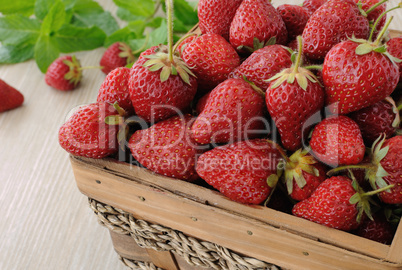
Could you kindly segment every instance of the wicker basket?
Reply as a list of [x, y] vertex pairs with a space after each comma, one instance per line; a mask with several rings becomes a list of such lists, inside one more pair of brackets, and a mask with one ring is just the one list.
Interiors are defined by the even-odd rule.
[[[96, 160], [71, 156], [70, 159], [79, 190], [89, 198], [90, 205], [102, 224], [109, 229], [114, 247], [124, 264], [133, 269], [164, 269], [168, 270], [213, 269], [261, 269], [328, 270], [332, 269], [381, 270], [402, 269], [402, 224], [400, 224], [391, 245], [385, 245], [341, 231], [333, 229], [262, 206], [249, 206], [230, 201], [217, 192], [197, 185], [157, 175], [145, 169], [111, 159]], [[391, 36], [400, 36], [401, 32], [391, 30]], [[192, 32], [199, 31], [196, 25]]]
[[154, 174], [148, 170], [129, 164], [110, 159], [98, 160], [72, 156], [70, 158], [78, 189], [90, 199], [90, 204], [102, 224], [110, 230], [114, 247], [126, 265], [134, 269], [165, 269], [169, 270], [204, 269], [335, 269], [363, 269], [370, 270], [402, 269], [402, 224], [398, 229], [391, 245], [385, 245], [341, 231], [333, 229], [262, 206], [249, 206], [230, 201], [216, 191], [190, 183]]

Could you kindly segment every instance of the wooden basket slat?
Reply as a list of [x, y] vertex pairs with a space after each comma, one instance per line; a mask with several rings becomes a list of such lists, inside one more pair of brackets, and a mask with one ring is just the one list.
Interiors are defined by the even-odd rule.
[[[327, 228], [323, 226], [267, 208], [245, 206], [228, 200], [216, 192], [184, 182], [156, 175], [144, 169], [106, 160], [97, 161], [73, 157], [71, 159], [78, 187], [85, 195], [129, 212], [138, 214], [145, 219], [179, 230], [186, 234], [213, 242], [243, 254], [290, 269], [400, 269], [401, 265], [381, 260], [387, 257], [390, 247], [340, 231]], [[334, 241], [337, 246], [318, 241], [323, 239], [312, 236], [315, 228], [320, 231], [324, 240]], [[350, 238], [359, 243], [352, 245]], [[349, 247], [343, 249], [339, 245]]]

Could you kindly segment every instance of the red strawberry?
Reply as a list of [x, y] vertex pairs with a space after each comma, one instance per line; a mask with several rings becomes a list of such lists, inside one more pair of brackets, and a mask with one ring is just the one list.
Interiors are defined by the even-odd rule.
[[263, 94], [254, 90], [250, 84], [241, 79], [231, 78], [223, 82], [213, 89], [209, 96], [203, 109], [195, 121], [192, 127], [193, 135], [196, 141], [201, 144], [207, 144], [212, 142], [217, 143], [226, 143], [253, 137], [260, 135], [257, 131], [264, 128], [263, 124], [265, 108]]
[[240, 59], [237, 53], [230, 44], [230, 43], [221, 36], [216, 34], [206, 34], [197, 38], [193, 41], [186, 45], [182, 53], [182, 57], [184, 61], [194, 74], [196, 74], [199, 91], [206, 92], [212, 89], [227, 78], [230, 72], [235, 68], [240, 65]]
[[283, 69], [290, 67], [292, 63], [291, 58], [291, 53], [287, 49], [280, 45], [268, 45], [263, 48], [259, 49], [254, 52], [246, 59], [236, 68], [232, 72], [228, 77], [241, 78], [246, 77], [248, 81], [253, 83], [263, 91], [265, 92], [271, 82], [266, 81]]
[[[131, 100], [136, 114], [141, 117], [146, 121], [151, 122], [157, 122], [169, 118], [188, 107], [194, 97], [197, 90], [197, 80], [192, 76], [187, 76], [187, 83], [179, 75], [172, 75], [163, 79], [160, 77], [166, 75], [165, 69], [162, 66], [163, 72], [159, 70], [154, 71], [153, 69], [148, 67], [149, 63], [157, 58], [161, 59], [165, 58], [167, 61], [166, 47], [154, 46], [142, 53], [137, 61], [132, 67], [129, 82], [129, 88]], [[181, 59], [176, 58], [176, 63], [184, 64]]]
[[140, 58], [132, 65], [129, 83], [129, 87], [130, 95], [135, 112], [138, 116], [149, 122], [156, 122], [161, 121], [179, 113], [189, 108], [197, 91], [197, 81], [194, 77], [194, 75], [179, 55], [175, 53], [173, 46], [173, 0], [168, 0], [166, 3], [166, 11], [168, 20], [167, 29], [168, 44], [152, 47], [141, 53]]
[[114, 69], [119, 67], [123, 67], [129, 64], [134, 62], [134, 57], [131, 49], [128, 45], [123, 42], [115, 42], [104, 52], [100, 61], [100, 65], [102, 66], [102, 71], [106, 74], [107, 74]]
[[82, 78], [82, 71], [80, 63], [75, 56], [65, 55], [67, 56], [62, 56], [56, 59], [48, 68], [45, 75], [45, 82], [50, 86], [56, 89], [64, 91], [71, 90], [75, 89], [79, 84]]
[[300, 202], [295, 205], [292, 211], [294, 215], [301, 217], [322, 225], [340, 230], [349, 231], [357, 228], [359, 224], [362, 211], [369, 208], [367, 199], [359, 199], [359, 197], [364, 197], [354, 187], [351, 180], [345, 176], [334, 176], [327, 179], [319, 185], [312, 195], [307, 199]]
[[114, 115], [118, 114], [113, 106], [107, 103], [100, 102], [98, 103], [94, 103], [80, 107], [62, 126], [59, 131], [59, 142], [62, 148], [74, 155], [92, 158], [102, 158], [117, 152], [117, 126], [106, 124], [106, 117]]
[[295, 152], [289, 158], [285, 158], [284, 176], [284, 180], [287, 187], [288, 192], [291, 198], [298, 201], [304, 200], [311, 196], [314, 191], [326, 178], [326, 168], [323, 164], [319, 162], [305, 150], [303, 151], [300, 149]]
[[129, 87], [130, 69], [125, 67], [119, 67], [109, 72], [102, 84], [98, 92], [97, 101], [110, 102], [108, 103], [114, 104], [116, 101], [120, 107], [126, 111], [126, 115], [130, 115], [134, 114], [134, 110], [130, 96], [129, 91]]
[[243, 0], [200, 0], [198, 4], [198, 11], [199, 25], [200, 29], [203, 34], [212, 33], [220, 35], [229, 41], [229, 28], [237, 9], [240, 5]]
[[395, 134], [396, 130], [399, 126], [400, 122], [400, 118], [398, 110], [392, 98], [389, 97], [384, 100], [378, 102], [372, 105], [351, 113], [348, 116], [352, 119], [358, 124], [362, 134], [364, 140], [366, 145], [372, 145], [375, 140], [382, 134], [384, 133], [387, 139], [388, 138]]
[[357, 41], [348, 40], [340, 43], [333, 47], [328, 53], [325, 58], [323, 66], [322, 75], [326, 93], [326, 102], [332, 112], [337, 113], [344, 114], [364, 108], [384, 99], [391, 94], [396, 87], [399, 79], [399, 73], [398, 68], [389, 58], [387, 54], [374, 51], [378, 43], [361, 43]]
[[[400, 37], [395, 37], [390, 39], [386, 44], [388, 53], [397, 58], [402, 60], [402, 36], [398, 36]], [[402, 82], [402, 62], [397, 63], [397, 64], [399, 68], [399, 81]]]
[[277, 7], [277, 10], [281, 16], [286, 26], [288, 33], [288, 40], [295, 39], [297, 36], [302, 34], [305, 26], [310, 16], [310, 14], [308, 10], [302, 6], [286, 4], [282, 4]]
[[304, 0], [302, 6], [307, 9], [310, 13], [311, 14], [315, 12], [318, 8], [328, 1], [329, 0]]
[[396, 227], [388, 221], [385, 216], [383, 211], [380, 211], [373, 214], [373, 220], [369, 219], [365, 219], [359, 226], [355, 232], [356, 235], [375, 241], [388, 245], [390, 245], [393, 239], [396, 229]]
[[249, 204], [259, 204], [265, 201], [272, 191], [272, 187], [268, 185], [267, 180], [274, 182], [278, 180], [277, 171], [277, 166], [280, 159], [280, 155], [276, 148], [266, 140], [259, 139], [237, 142], [233, 144], [218, 147], [206, 152], [199, 157], [196, 168], [197, 172], [201, 178], [232, 200], [242, 203]]
[[[270, 79], [272, 82], [266, 92], [266, 102], [268, 110], [277, 127], [281, 137], [282, 144], [287, 150], [295, 151], [301, 147], [304, 140], [308, 134], [309, 128], [305, 124], [312, 116], [323, 108], [324, 104], [324, 92], [321, 86], [310, 71], [300, 67], [301, 59], [301, 51], [299, 49], [297, 59], [292, 67], [285, 69]], [[299, 38], [300, 42], [300, 49], [301, 49], [301, 38]]]
[[340, 165], [358, 164], [362, 161], [365, 153], [365, 147], [359, 127], [355, 122], [348, 117], [344, 116], [333, 116], [323, 120], [314, 127], [310, 142], [310, 146], [313, 152], [314, 156], [324, 163], [334, 167]]
[[22, 105], [24, 101], [24, 96], [16, 89], [1, 79], [0, 80], [0, 112], [2, 112], [16, 108]]
[[137, 161], [150, 170], [163, 175], [192, 182], [199, 178], [195, 170], [195, 166], [196, 158], [204, 151], [191, 137], [190, 127], [193, 119], [191, 115], [185, 115], [183, 116], [175, 116], [157, 123], [149, 128], [136, 131], [129, 140], [129, 147], [132, 154]]
[[369, 23], [366, 17], [361, 14], [359, 9], [353, 0], [329, 0], [316, 10], [307, 23], [303, 32], [303, 53], [309, 58], [315, 60], [322, 60], [331, 48], [338, 43], [345, 40], [349, 37], [356, 36], [354, 37], [366, 39], [369, 35]]
[[243, 1], [237, 10], [230, 27], [230, 42], [234, 48], [235, 48], [240, 52], [245, 52], [254, 51], [262, 47], [260, 46], [255, 46], [256, 42], [260, 44], [264, 44], [274, 37], [276, 38], [276, 44], [286, 44], [287, 40], [287, 32], [285, 24], [277, 10], [272, 5], [269, 0], [243, 0]]

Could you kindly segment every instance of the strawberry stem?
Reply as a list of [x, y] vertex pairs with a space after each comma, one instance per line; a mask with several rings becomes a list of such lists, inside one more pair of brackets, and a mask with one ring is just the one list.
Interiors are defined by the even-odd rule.
[[286, 162], [286, 163], [290, 164], [294, 164], [293, 163], [289, 158], [285, 152], [282, 148], [281, 146], [280, 146], [275, 142], [271, 140], [267, 139], [266, 140], [266, 141], [272, 144], [278, 151], [282, 157]]
[[[376, 40], [374, 41], [374, 45], [377, 46], [379, 45], [381, 40], [384, 35], [390, 24], [393, 19], [392, 15], [388, 21], [387, 21], [385, 25], [381, 30], [381, 31], [378, 35]], [[370, 34], [370, 38], [372, 38], [372, 35], [376, 26], [379, 21], [380, 20], [377, 20], [375, 25], [374, 25], [372, 30]]]
[[192, 36], [198, 36], [198, 34], [194, 33], [189, 33], [183, 36], [177, 41], [172, 50], [174, 51], [172, 52], [175, 52], [178, 46], [186, 39]]
[[171, 63], [173, 63], [173, 11], [173, 0], [166, 0], [167, 21], [168, 33], [168, 58]]
[[293, 72], [294, 74], [298, 73], [298, 69], [301, 64], [302, 56], [302, 40], [302, 36], [298, 36], [297, 38], [298, 46], [298, 52], [296, 60], [294, 66]]
[[356, 165], [350, 165], [342, 166], [329, 170], [327, 173], [328, 176], [331, 176], [339, 172], [344, 171], [350, 169], [368, 169], [373, 167], [373, 165], [371, 164], [360, 164]]
[[388, 0], [383, 0], [379, 2], [372, 6], [366, 11], [365, 10], [366, 15], [367, 15], [377, 8], [379, 6], [383, 4], [384, 3], [388, 2]]

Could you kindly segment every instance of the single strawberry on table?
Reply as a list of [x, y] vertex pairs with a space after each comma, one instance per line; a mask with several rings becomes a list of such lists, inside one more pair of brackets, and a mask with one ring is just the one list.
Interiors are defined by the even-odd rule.
[[116, 115], [118, 114], [116, 110], [111, 104], [103, 102], [98, 102], [82, 106], [60, 127], [58, 137], [60, 146], [69, 153], [73, 155], [99, 159], [108, 156], [117, 152], [117, 133], [118, 129], [117, 125], [113, 125], [107, 124], [107, 117]]
[[240, 58], [235, 49], [220, 35], [211, 33], [212, 34], [205, 34], [198, 37], [193, 40], [186, 45], [181, 55], [183, 60], [195, 75], [197, 79], [198, 91], [205, 93], [211, 90], [220, 83], [227, 79], [230, 72], [235, 68], [240, 65]]
[[63, 91], [68, 91], [77, 88], [82, 79], [82, 69], [81, 65], [79, 61], [75, 56], [66, 55], [58, 58], [54, 61], [51, 64], [48, 68], [45, 74], [45, 82], [50, 86], [56, 89]]
[[184, 115], [182, 116], [175, 116], [157, 123], [146, 129], [136, 131], [129, 140], [128, 145], [133, 156], [138, 162], [150, 170], [159, 174], [187, 181], [192, 182], [199, 178], [195, 170], [196, 158], [207, 149], [197, 144], [191, 137], [191, 132], [190, 128], [191, 124], [194, 119], [191, 115]]
[[286, 44], [287, 40], [287, 32], [285, 24], [277, 10], [273, 6], [269, 0], [243, 0], [236, 12], [230, 27], [230, 42], [235, 49], [242, 53], [249, 53], [263, 47], [270, 39], [275, 37], [277, 44]]
[[198, 4], [198, 11], [199, 25], [200, 29], [203, 34], [212, 33], [220, 35], [227, 40], [229, 40], [229, 32], [230, 26], [237, 9], [240, 5], [243, 0], [200, 0]]
[[131, 100], [136, 114], [148, 122], [158, 122], [177, 114], [187, 108], [191, 103], [197, 91], [197, 81], [193, 74], [181, 58], [173, 52], [173, 17], [172, 0], [167, 0], [168, 26], [168, 45], [155, 46], [143, 52], [131, 68], [131, 73], [129, 81], [129, 88]]
[[[273, 189], [275, 184], [278, 180], [278, 175], [277, 167], [281, 157], [277, 149], [269, 142], [263, 139], [255, 139], [253, 140], [243, 141], [218, 147], [206, 152], [200, 156], [197, 163], [196, 170], [200, 177], [231, 200], [246, 204], [259, 204], [265, 201], [268, 197]], [[267, 183], [272, 183], [272, 187]]]
[[283, 69], [292, 66], [291, 56], [291, 52], [286, 48], [280, 45], [268, 45], [264, 47], [255, 51], [249, 56], [236, 68], [229, 74], [229, 77], [238, 78], [245, 78], [249, 81], [253, 83], [258, 87], [264, 92], [265, 92], [268, 87], [270, 83], [268, 80]]
[[359, 127], [353, 120], [346, 116], [338, 115], [340, 116], [331, 116], [323, 120], [314, 127], [310, 141], [310, 145], [313, 154], [317, 159], [326, 164], [333, 167], [341, 165], [345, 165], [358, 164], [363, 160], [365, 152], [365, 147]]
[[131, 49], [126, 43], [122, 42], [115, 42], [107, 48], [105, 52], [104, 52], [100, 61], [100, 64], [102, 67], [101, 71], [107, 74], [114, 69], [120, 67], [125, 67], [126, 65], [134, 62], [134, 56]]
[[257, 137], [261, 135], [261, 132], [265, 130], [265, 113], [266, 111], [263, 92], [257, 89], [253, 89], [252, 85], [242, 79], [236, 78], [230, 78], [221, 83], [211, 91], [205, 101], [205, 105], [192, 126], [193, 137], [199, 144], [220, 143], [225, 143]]
[[0, 112], [2, 112], [16, 108], [22, 105], [24, 101], [24, 97], [23, 94], [12, 86], [5, 82], [4, 80], [0, 79]]
[[348, 38], [353, 36], [357, 38], [364, 39], [368, 38], [369, 34], [369, 20], [362, 14], [357, 5], [353, 0], [329, 0], [319, 7], [310, 17], [303, 31], [303, 53], [309, 58], [313, 60], [323, 60], [329, 50], [338, 43], [347, 39]]
[[125, 67], [118, 67], [109, 72], [102, 84], [98, 92], [97, 101], [110, 102], [108, 103], [114, 104], [116, 101], [120, 107], [124, 110], [127, 116], [134, 115], [134, 110], [130, 96], [129, 89], [129, 84], [128, 84], [130, 76], [130, 69]]
[[302, 42], [300, 35], [299, 37], [299, 50], [294, 64], [289, 68], [283, 70], [269, 79], [271, 83], [266, 91], [265, 98], [268, 110], [278, 129], [281, 139], [282, 145], [288, 150], [295, 151], [301, 147], [307, 136], [310, 128], [309, 124], [304, 124], [314, 118], [314, 114], [320, 111], [324, 105], [324, 92], [320, 84], [313, 73], [305, 68], [301, 67], [302, 51], [301, 52]]

